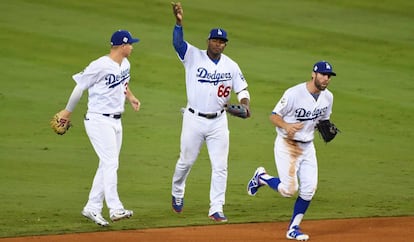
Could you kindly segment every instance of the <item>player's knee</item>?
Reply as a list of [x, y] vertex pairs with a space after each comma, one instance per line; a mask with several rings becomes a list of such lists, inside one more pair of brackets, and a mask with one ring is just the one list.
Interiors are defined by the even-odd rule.
[[281, 186], [279, 186], [279, 190], [278, 190], [280, 194], [284, 197], [289, 198], [295, 195], [298, 190], [298, 188], [297, 187], [293, 187], [289, 189], [286, 189]]
[[217, 162], [217, 161], [215, 162], [211, 162], [212, 170], [215, 172], [227, 172], [227, 170], [228, 166], [226, 161]]
[[186, 161], [181, 159], [177, 161], [176, 167], [179, 169], [190, 169], [192, 167], [193, 163], [194, 162]]
[[117, 159], [101, 159], [100, 162], [99, 167], [104, 170], [110, 171], [114, 171], [118, 170], [119, 166], [119, 160]]
[[308, 191], [301, 191], [299, 192], [299, 196], [303, 199], [308, 201], [312, 200], [313, 196], [315, 195], [316, 189]]
[[212, 171], [213, 176], [223, 177], [227, 177], [228, 172], [226, 167], [215, 167], [217, 168], [213, 168]]
[[193, 152], [186, 150], [188, 151], [181, 151], [180, 156], [177, 163], [184, 167], [192, 167], [196, 160], [198, 155], [198, 152]]

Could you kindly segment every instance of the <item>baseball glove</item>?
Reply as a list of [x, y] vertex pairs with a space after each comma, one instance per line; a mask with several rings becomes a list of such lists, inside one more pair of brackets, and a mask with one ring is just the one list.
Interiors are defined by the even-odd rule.
[[334, 139], [338, 132], [340, 132], [340, 131], [334, 124], [329, 121], [331, 120], [321, 120], [316, 126], [323, 140], [327, 143]]
[[68, 129], [72, 126], [70, 120], [68, 119], [62, 118], [60, 114], [58, 113], [54, 115], [50, 122], [50, 125], [54, 132], [60, 135], [62, 135], [66, 133]]
[[226, 106], [226, 111], [233, 116], [245, 119], [246, 117], [247, 119], [250, 115], [248, 108], [244, 105], [238, 104], [230, 104]]

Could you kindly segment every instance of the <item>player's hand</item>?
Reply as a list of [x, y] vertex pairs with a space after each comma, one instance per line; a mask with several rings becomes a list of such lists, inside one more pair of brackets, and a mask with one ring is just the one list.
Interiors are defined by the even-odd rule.
[[176, 18], [176, 23], [177, 25], [181, 25], [181, 24], [183, 17], [183, 10], [181, 4], [181, 2], [176, 2], [178, 3], [172, 2], [171, 3], [173, 9], [173, 13]]
[[293, 138], [295, 133], [304, 127], [304, 123], [300, 122], [298, 123], [290, 123], [286, 125], [285, 129], [287, 132], [288, 137]]
[[65, 119], [69, 120], [71, 116], [71, 112], [65, 109], [62, 110], [58, 113], [60, 117]]
[[131, 98], [129, 99], [131, 100], [129, 100], [132, 107], [134, 111], [139, 111], [141, 104], [139, 100], [137, 98], [133, 97]]

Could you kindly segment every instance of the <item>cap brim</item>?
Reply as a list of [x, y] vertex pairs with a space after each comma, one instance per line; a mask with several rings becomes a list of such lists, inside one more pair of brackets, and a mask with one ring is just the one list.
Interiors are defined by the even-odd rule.
[[129, 42], [130, 44], [139, 42], [140, 40], [137, 38], [131, 38]]
[[336, 76], [336, 73], [334, 72], [321, 72], [315, 71], [322, 74], [329, 74], [333, 76]]
[[223, 41], [228, 42], [228, 39], [227, 38], [217, 37], [210, 37], [209, 40], [212, 39], [216, 39], [225, 40]]

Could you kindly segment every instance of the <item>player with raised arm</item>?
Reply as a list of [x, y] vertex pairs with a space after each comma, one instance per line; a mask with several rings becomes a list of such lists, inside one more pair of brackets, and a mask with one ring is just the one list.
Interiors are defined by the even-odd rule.
[[[187, 105], [184, 110], [181, 136], [180, 155], [176, 165], [172, 181], [172, 206], [175, 212], [179, 213], [183, 210], [186, 180], [204, 142], [206, 143], [212, 169], [210, 189], [210, 207], [208, 215], [212, 220], [219, 222], [226, 222], [227, 218], [223, 212], [223, 208], [227, 183], [229, 143], [229, 133], [227, 116], [225, 115], [231, 92], [235, 92], [240, 103], [245, 109], [249, 110], [250, 97], [247, 87], [248, 85], [237, 63], [223, 53], [228, 41], [226, 31], [218, 27], [211, 30], [207, 40], [207, 50], [201, 50], [185, 41], [183, 35], [183, 9], [181, 3], [172, 3], [173, 12], [176, 19], [176, 23], [173, 33], [173, 45], [177, 54], [185, 69], [185, 76], [187, 99]], [[251, 116], [248, 110], [245, 117]]]

